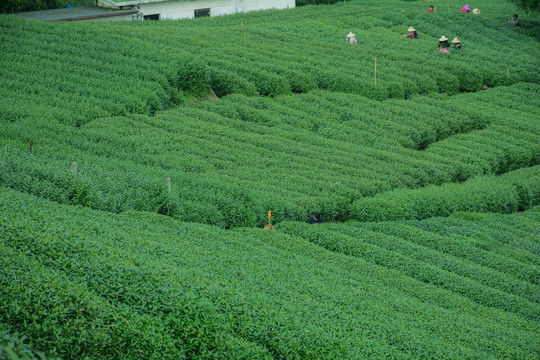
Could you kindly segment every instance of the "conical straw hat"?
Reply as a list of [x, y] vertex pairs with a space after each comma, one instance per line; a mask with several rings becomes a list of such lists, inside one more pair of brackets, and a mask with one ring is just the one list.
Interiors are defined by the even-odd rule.
[[411, 25], [410, 29], [409, 27], [407, 31], [412, 32], [416, 31]]
[[349, 37], [355, 37], [355, 34], [351, 32], [348, 32], [350, 33], [346, 36]]
[[480, 10], [477, 8], [476, 7], [473, 11], [473, 13], [477, 15], [480, 14]]
[[455, 44], [456, 43], [460, 43], [460, 40], [456, 37], [450, 42]]
[[449, 39], [447, 38], [443, 35], [439, 40], [440, 41], [446, 41]]

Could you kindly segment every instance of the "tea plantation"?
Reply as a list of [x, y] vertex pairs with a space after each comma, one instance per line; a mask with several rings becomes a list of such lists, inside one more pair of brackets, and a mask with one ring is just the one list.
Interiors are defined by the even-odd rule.
[[[100, 23], [83, 22], [45, 23], [0, 14], [0, 359], [536, 359], [540, 357], [540, 54], [540, 18], [524, 13], [519, 28], [506, 23], [517, 10], [511, 2], [480, 0], [470, 6], [482, 9], [480, 15], [459, 13], [462, 2], [436, 3], [437, 14], [425, 13], [431, 2], [362, 0], [192, 20]], [[438, 37], [460, 38], [462, 51], [439, 54]], [[315, 226], [303, 223], [312, 211], [319, 211], [327, 223]], [[417, 41], [401, 37], [412, 24], [419, 31]], [[355, 32], [360, 43], [351, 46], [344, 41], [349, 30]], [[271, 210], [274, 232], [263, 231]]]
[[11, 329], [25, 332], [35, 347], [68, 358], [230, 358], [457, 358], [533, 358], [538, 349], [539, 292], [538, 229], [540, 222], [538, 208], [512, 215], [459, 213], [451, 217], [408, 222], [356, 223], [313, 226], [288, 221], [277, 226], [275, 234], [248, 227], [225, 231], [214, 226], [184, 223], [165, 216], [142, 212], [110, 213], [59, 204], [4, 188], [1, 194], [2, 263], [0, 321]]

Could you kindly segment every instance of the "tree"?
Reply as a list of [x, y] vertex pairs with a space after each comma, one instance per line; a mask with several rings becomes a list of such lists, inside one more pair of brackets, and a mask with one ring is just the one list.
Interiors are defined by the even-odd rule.
[[0, 13], [10, 13], [42, 10], [53, 9], [63, 7], [63, 2], [60, 0], [2, 0], [0, 3]]
[[518, 7], [526, 11], [526, 12], [531, 11], [536, 11], [536, 12], [540, 11], [540, 0], [512, 0]]

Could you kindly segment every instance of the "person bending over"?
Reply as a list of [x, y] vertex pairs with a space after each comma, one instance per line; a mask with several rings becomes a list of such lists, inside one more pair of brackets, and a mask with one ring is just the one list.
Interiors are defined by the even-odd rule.
[[451, 43], [454, 44], [454, 47], [452, 48], [449, 49], [455, 51], [461, 50], [461, 43], [460, 41], [456, 36], [452, 41]]
[[514, 14], [511, 20], [510, 20], [507, 22], [516, 26], [520, 26], [519, 25], [518, 15], [516, 14]]
[[418, 39], [417, 31], [411, 26], [407, 31], [409, 31], [409, 34], [403, 35], [401, 36], [413, 39]]
[[306, 221], [306, 223], [313, 224], [318, 224], [326, 222], [321, 218], [320, 213], [316, 212], [313, 212], [311, 217], [309, 217]]
[[358, 42], [356, 38], [355, 39], [355, 34], [351, 32], [349, 32], [349, 34], [347, 36], [346, 41], [351, 44], [357, 44]]
[[440, 53], [443, 53], [448, 54], [449, 52], [447, 48], [449, 47], [448, 38], [447, 38], [443, 35], [439, 40]]

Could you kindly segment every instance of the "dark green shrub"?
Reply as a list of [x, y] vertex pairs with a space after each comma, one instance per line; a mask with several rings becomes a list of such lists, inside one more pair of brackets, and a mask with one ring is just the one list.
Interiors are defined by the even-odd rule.
[[0, 6], [0, 13], [10, 13], [31, 11], [35, 11], [61, 8], [64, 2], [63, 0], [4, 0]]
[[540, 187], [539, 174], [540, 167], [536, 166], [532, 168], [518, 170], [498, 177], [480, 177], [469, 180], [462, 184], [444, 184], [440, 186], [428, 186], [424, 188], [413, 190], [396, 190], [369, 198], [364, 198], [357, 200], [351, 205], [350, 212], [352, 218], [361, 221], [388, 221], [400, 219], [424, 219], [435, 216], [448, 216], [457, 211], [465, 211], [509, 213], [529, 208], [538, 205], [540, 200], [539, 192]]
[[448, 71], [455, 76], [456, 76], [459, 81], [459, 86], [461, 91], [479, 91], [484, 83], [484, 79], [481, 73], [469, 67], [462, 65], [458, 65], [454, 64], [454, 65], [448, 67], [447, 70]]
[[213, 68], [212, 67], [210, 75], [210, 85], [212, 89], [218, 97], [221, 97], [232, 94], [241, 94], [249, 96], [254, 96], [258, 94], [254, 84], [236, 73], [225, 69]]
[[13, 360], [55, 360], [56, 358], [46, 356], [41, 352], [32, 349], [32, 347], [24, 343], [27, 337], [18, 333], [12, 334], [5, 330], [1, 330], [3, 326], [0, 325], [0, 359]]
[[288, 78], [289, 84], [290, 82], [291, 90], [295, 93], [305, 93], [310, 91], [316, 88], [317, 86], [316, 80], [314, 78], [311, 74], [297, 71], [291, 72]]
[[180, 90], [185, 91], [197, 97], [203, 97], [209, 92], [210, 78], [208, 70], [205, 64], [201, 59], [192, 58], [190, 59], [183, 59], [177, 66], [178, 78], [177, 83]]

